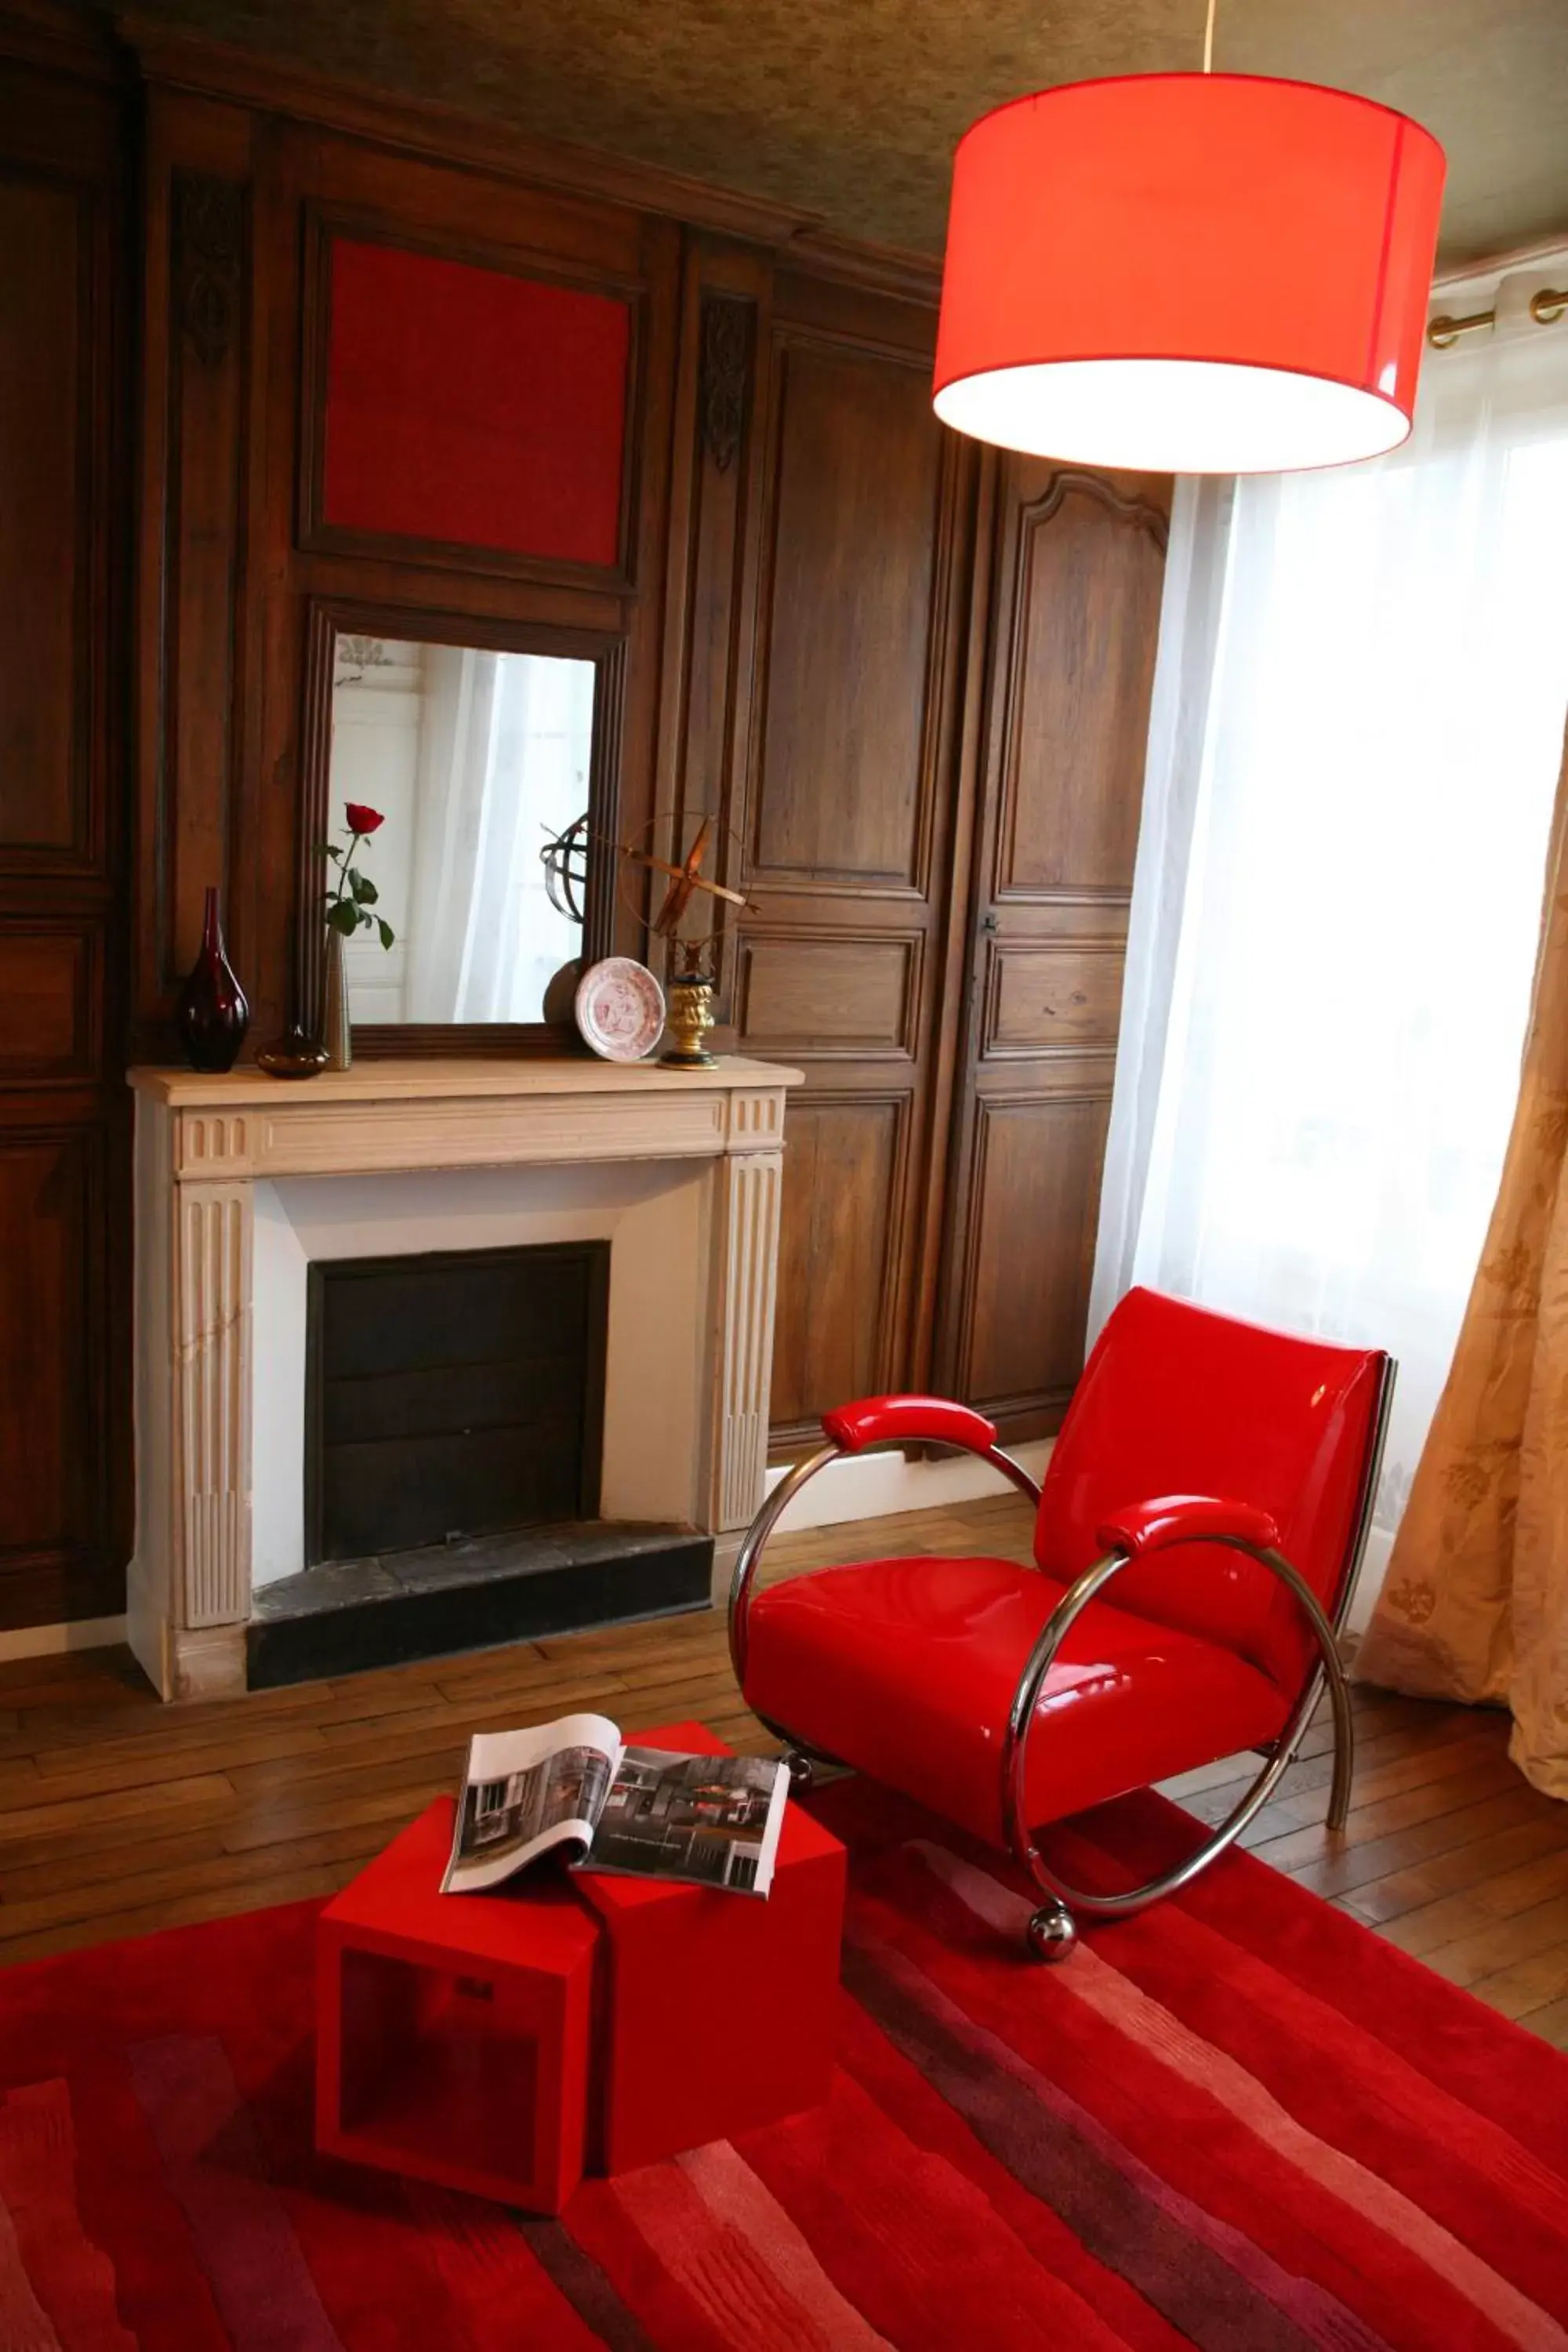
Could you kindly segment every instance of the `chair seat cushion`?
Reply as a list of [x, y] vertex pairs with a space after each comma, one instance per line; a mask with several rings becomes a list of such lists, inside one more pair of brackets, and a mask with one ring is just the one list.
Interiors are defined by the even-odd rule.
[[[1001, 1759], [1012, 1698], [1034, 1642], [1066, 1588], [1037, 1570], [991, 1558], [910, 1557], [826, 1569], [776, 1584], [755, 1596], [750, 1612], [744, 1696], [760, 1715], [816, 1748], [901, 1791], [994, 1844], [1002, 1842]], [[1285, 1723], [1289, 1700], [1268, 1678], [1231, 1650], [1098, 1601], [1080, 1614], [1048, 1676], [1030, 1734], [1028, 1793], [1031, 1827], [1067, 1816], [1158, 1780], [1273, 1739]]]

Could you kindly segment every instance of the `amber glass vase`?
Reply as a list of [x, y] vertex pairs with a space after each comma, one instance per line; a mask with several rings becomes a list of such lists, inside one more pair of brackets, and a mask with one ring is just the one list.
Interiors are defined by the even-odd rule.
[[198, 956], [181, 990], [176, 1009], [177, 1026], [192, 1067], [206, 1073], [224, 1073], [233, 1067], [249, 1026], [248, 1003], [228, 961], [219, 919], [216, 888], [206, 889], [202, 943]]

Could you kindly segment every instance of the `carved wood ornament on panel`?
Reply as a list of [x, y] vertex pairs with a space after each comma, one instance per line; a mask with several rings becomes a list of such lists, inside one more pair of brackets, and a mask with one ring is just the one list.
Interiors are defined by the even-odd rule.
[[711, 292], [704, 295], [701, 305], [701, 368], [700, 383], [700, 435], [706, 453], [721, 474], [728, 473], [738, 458], [750, 405], [754, 305], [744, 299]]
[[174, 305], [182, 334], [203, 365], [214, 369], [224, 362], [235, 333], [244, 271], [245, 191], [237, 185], [205, 173], [178, 172], [173, 179], [173, 237], [174, 273]]

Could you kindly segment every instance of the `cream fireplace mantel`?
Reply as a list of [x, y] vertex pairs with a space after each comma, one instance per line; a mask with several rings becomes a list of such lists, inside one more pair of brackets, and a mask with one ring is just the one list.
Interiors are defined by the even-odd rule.
[[[245, 1631], [252, 1609], [257, 1217], [258, 1188], [282, 1198], [292, 1181], [366, 1180], [482, 1171], [601, 1169], [616, 1164], [660, 1162], [698, 1188], [687, 1219], [690, 1263], [676, 1270], [690, 1300], [697, 1409], [689, 1418], [691, 1521], [729, 1550], [762, 1500], [764, 1481], [785, 1093], [801, 1073], [737, 1056], [699, 1072], [566, 1060], [375, 1061], [293, 1085], [247, 1069], [218, 1076], [158, 1068], [136, 1068], [136, 1345], [137, 1546], [129, 1578], [128, 1634], [142, 1665], [165, 1698], [216, 1695], [245, 1686]], [[638, 1375], [658, 1381], [658, 1361]]]

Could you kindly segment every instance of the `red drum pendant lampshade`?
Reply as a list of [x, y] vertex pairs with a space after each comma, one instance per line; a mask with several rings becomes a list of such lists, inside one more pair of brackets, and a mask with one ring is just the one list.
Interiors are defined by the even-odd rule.
[[1386, 452], [1410, 430], [1446, 167], [1440, 145], [1412, 120], [1363, 98], [1288, 79], [1195, 73], [1137, 76], [1067, 85], [1003, 105], [970, 128], [955, 156], [935, 378], [935, 411], [954, 429], [1001, 446], [1097, 465], [1182, 473], [1271, 471], [1338, 463]]

